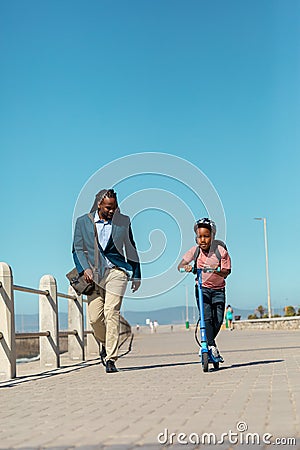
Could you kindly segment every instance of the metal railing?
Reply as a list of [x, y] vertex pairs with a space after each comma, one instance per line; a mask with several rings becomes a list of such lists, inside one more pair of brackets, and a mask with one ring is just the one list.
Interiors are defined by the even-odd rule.
[[[38, 289], [13, 284], [13, 275], [11, 267], [7, 264], [1, 261], [0, 266], [0, 381], [5, 381], [16, 377], [16, 340], [27, 337], [39, 337], [39, 346], [40, 366], [41, 370], [55, 369], [60, 367], [60, 359], [59, 338], [68, 337], [68, 355], [71, 360], [78, 361], [84, 361], [86, 356], [85, 353], [94, 357], [99, 355], [99, 347], [97, 342], [93, 335], [89, 322], [87, 320], [87, 330], [84, 330], [84, 325], [83, 302], [82, 296], [78, 296], [71, 286], [69, 287], [68, 294], [62, 293], [57, 291], [57, 284], [55, 278], [51, 275], [45, 275], [41, 278]], [[15, 333], [14, 296], [14, 291], [20, 291], [39, 295], [39, 331], [30, 333]], [[68, 300], [68, 330], [59, 331], [58, 318], [58, 298], [63, 298]], [[85, 350], [85, 335], [87, 343]]]

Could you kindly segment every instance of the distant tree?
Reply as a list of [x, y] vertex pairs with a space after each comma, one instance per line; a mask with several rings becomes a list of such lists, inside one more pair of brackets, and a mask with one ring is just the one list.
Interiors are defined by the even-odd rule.
[[258, 318], [256, 314], [251, 314], [249, 315], [248, 316], [248, 320], [251, 320], [258, 319]]
[[291, 306], [286, 306], [284, 309], [285, 313], [284, 316], [287, 317], [295, 316], [296, 314], [296, 312], [294, 307], [290, 305]]
[[265, 313], [265, 308], [261, 305], [257, 307], [256, 311], [260, 314], [260, 318], [262, 318]]

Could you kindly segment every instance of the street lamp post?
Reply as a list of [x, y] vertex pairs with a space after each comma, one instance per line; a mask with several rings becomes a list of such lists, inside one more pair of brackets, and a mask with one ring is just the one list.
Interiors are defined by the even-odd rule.
[[268, 253], [268, 248], [267, 235], [267, 231], [266, 218], [265, 217], [263, 218], [255, 218], [255, 220], [261, 220], [263, 221], [264, 229], [264, 237], [265, 249], [266, 269], [267, 292], [268, 300], [268, 316], [270, 319], [272, 315], [271, 312], [271, 305], [270, 286], [269, 272]]

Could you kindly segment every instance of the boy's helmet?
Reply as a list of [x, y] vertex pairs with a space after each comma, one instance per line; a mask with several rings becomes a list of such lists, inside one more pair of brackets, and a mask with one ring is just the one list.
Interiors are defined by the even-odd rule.
[[203, 218], [198, 220], [197, 220], [194, 226], [195, 233], [198, 228], [206, 228], [210, 230], [213, 235], [215, 235], [217, 230], [216, 229], [216, 223], [208, 218]]

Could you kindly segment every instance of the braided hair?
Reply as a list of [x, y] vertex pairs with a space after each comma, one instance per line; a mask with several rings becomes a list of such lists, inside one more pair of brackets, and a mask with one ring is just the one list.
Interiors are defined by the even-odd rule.
[[90, 211], [90, 213], [97, 211], [98, 207], [98, 203], [103, 201], [104, 198], [113, 198], [115, 199], [117, 204], [118, 204], [117, 200], [117, 196], [116, 192], [112, 189], [102, 189], [96, 194], [94, 202], [92, 207]]

